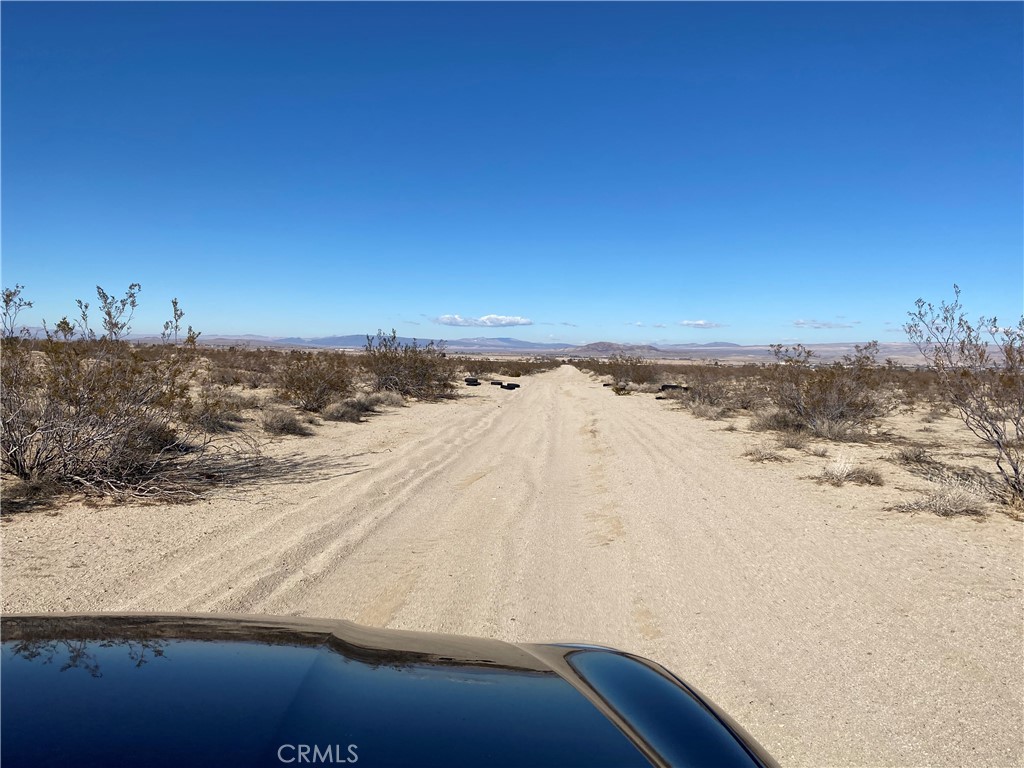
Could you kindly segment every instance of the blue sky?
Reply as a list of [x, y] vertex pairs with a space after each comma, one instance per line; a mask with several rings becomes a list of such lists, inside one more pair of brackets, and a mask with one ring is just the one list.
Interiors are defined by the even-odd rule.
[[528, 340], [657, 342], [904, 341], [898, 330], [916, 298], [949, 299], [957, 282], [969, 312], [1018, 318], [1024, 307], [1024, 5], [1017, 3], [550, 3], [2, 3], [2, 280], [36, 302], [30, 322], [72, 314], [75, 298], [142, 283], [136, 331], [158, 330], [177, 296], [189, 322], [204, 332], [313, 336], [391, 328], [418, 338], [510, 336]]

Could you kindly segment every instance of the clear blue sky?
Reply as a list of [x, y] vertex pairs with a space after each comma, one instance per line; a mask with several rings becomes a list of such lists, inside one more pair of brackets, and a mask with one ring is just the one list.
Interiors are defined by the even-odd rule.
[[[189, 322], [205, 332], [312, 336], [390, 328], [422, 338], [508, 336], [537, 341], [733, 342], [905, 340], [897, 330], [919, 295], [938, 302], [959, 282], [970, 313], [1018, 317], [1024, 307], [1024, 5], [1017, 3], [556, 4], [2, 3], [2, 277], [5, 287], [22, 282], [37, 308], [28, 321], [57, 320], [100, 285], [117, 292], [135, 280], [143, 285], [136, 331], [158, 330], [177, 296]], [[530, 325], [449, 325], [526, 322]]]

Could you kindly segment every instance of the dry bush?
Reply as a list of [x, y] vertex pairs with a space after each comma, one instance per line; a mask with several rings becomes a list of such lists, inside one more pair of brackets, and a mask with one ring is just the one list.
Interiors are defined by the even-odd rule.
[[363, 421], [363, 415], [366, 411], [357, 407], [348, 401], [329, 404], [322, 412], [323, 418], [328, 421], [358, 423]]
[[948, 305], [943, 301], [938, 309], [920, 299], [916, 303], [916, 311], [909, 313], [911, 320], [904, 328], [910, 339], [927, 358], [946, 400], [955, 407], [965, 425], [979, 438], [995, 450], [997, 468], [1011, 495], [1024, 502], [1024, 314], [1015, 326], [1001, 326], [996, 317], [982, 318], [973, 324], [962, 310], [959, 286], [954, 286], [954, 301]]
[[851, 482], [859, 484], [880, 486], [884, 484], [882, 476], [876, 469], [855, 466], [844, 457], [838, 457], [823, 468], [821, 475], [821, 480], [835, 486], [840, 486], [847, 482]]
[[219, 387], [204, 386], [187, 407], [183, 408], [183, 419], [209, 433], [222, 433], [235, 430], [244, 419], [240, 412], [247, 407], [253, 407], [248, 400], [239, 397]]
[[312, 430], [300, 421], [293, 412], [282, 409], [270, 409], [263, 413], [262, 422], [262, 427], [268, 434], [277, 435], [284, 435], [307, 436], [313, 434]]
[[852, 463], [844, 457], [838, 457], [823, 468], [821, 475], [821, 479], [833, 485], [840, 486], [849, 478], [850, 473], [853, 469]]
[[818, 457], [826, 457], [829, 455], [829, 451], [827, 447], [819, 445], [815, 445], [807, 448], [807, 454]]
[[704, 403], [694, 403], [689, 410], [696, 417], [709, 420], [720, 420], [727, 414], [727, 409], [713, 405]]
[[934, 461], [923, 446], [907, 446], [898, 449], [893, 453], [892, 458], [897, 463], [908, 465], [925, 465], [934, 463]]
[[804, 448], [808, 443], [808, 438], [803, 433], [785, 433], [778, 438], [778, 443], [780, 447], [799, 450]]
[[362, 422], [364, 413], [378, 413], [378, 406], [387, 405], [404, 404], [401, 396], [393, 392], [382, 392], [378, 393], [361, 393], [337, 403], [333, 403], [325, 408], [322, 414], [326, 420], [333, 421]]
[[761, 463], [768, 462], [785, 462], [787, 460], [771, 447], [766, 445], [758, 445], [747, 449], [742, 455], [748, 458], [752, 461]]
[[289, 353], [280, 366], [276, 374], [277, 391], [284, 400], [294, 403], [303, 410], [319, 412], [337, 397], [350, 391], [352, 387], [352, 376], [347, 357], [344, 352], [306, 352], [294, 351]]
[[923, 499], [895, 506], [894, 510], [906, 512], [929, 512], [943, 517], [958, 516], [980, 516], [985, 514], [985, 502], [977, 496], [959, 488], [944, 488], [928, 493]]
[[378, 331], [376, 338], [368, 336], [364, 354], [358, 362], [371, 374], [374, 389], [378, 391], [389, 391], [426, 400], [435, 400], [453, 395], [457, 369], [454, 359], [447, 358], [443, 343], [436, 345], [432, 342], [422, 347], [414, 340], [412, 344], [399, 343], [396, 331], [392, 330], [390, 336]]
[[830, 439], [843, 439], [853, 430], [860, 430], [895, 407], [895, 399], [883, 390], [890, 381], [890, 367], [882, 368], [876, 365], [877, 341], [863, 346], [855, 346], [855, 355], [845, 355], [840, 362], [815, 366], [812, 362], [814, 353], [802, 345], [792, 347], [772, 346], [777, 363], [766, 370], [766, 379], [778, 407], [798, 420], [816, 435]]
[[486, 358], [468, 357], [463, 357], [456, 360], [459, 367], [471, 376], [479, 376], [493, 375], [511, 378], [517, 378], [550, 370], [560, 365], [559, 361], [554, 359], [541, 357], [528, 360], [498, 360]]
[[750, 421], [749, 428], [753, 431], [773, 431], [797, 433], [808, 430], [806, 424], [796, 416], [787, 411], [776, 409], [757, 414]]
[[[77, 320], [61, 319], [53, 328], [45, 327], [45, 339], [34, 341], [26, 329], [17, 329], [17, 314], [32, 304], [21, 297], [22, 286], [3, 290], [2, 337], [3, 364], [0, 409], [2, 420], [2, 469], [25, 482], [138, 498], [182, 499], [195, 497], [204, 479], [218, 476], [215, 466], [223, 466], [227, 452], [235, 450], [239, 456], [253, 454], [253, 446], [244, 442], [214, 444], [190, 419], [189, 386], [198, 373], [195, 348], [198, 334], [189, 327], [182, 343], [155, 349], [133, 347], [122, 339], [128, 334], [141, 286], [132, 283], [122, 298], [115, 298], [97, 286], [102, 334], [90, 328], [90, 304], [79, 299]], [[167, 326], [177, 338], [182, 314], [175, 304], [175, 317]]]
[[641, 385], [656, 383], [663, 373], [662, 368], [639, 356], [616, 353], [604, 361], [591, 358], [572, 360], [572, 364], [580, 370], [586, 370], [601, 376], [609, 376], [615, 384], [624, 387], [630, 383]]
[[737, 431], [737, 427], [735, 423], [730, 422], [723, 427], [721, 431], [732, 432]]

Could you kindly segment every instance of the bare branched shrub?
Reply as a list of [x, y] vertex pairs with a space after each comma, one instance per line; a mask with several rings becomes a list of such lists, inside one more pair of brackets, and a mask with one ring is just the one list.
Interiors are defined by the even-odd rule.
[[284, 360], [277, 373], [277, 384], [278, 392], [282, 398], [295, 404], [306, 411], [318, 412], [339, 396], [348, 393], [352, 386], [352, 377], [347, 357], [343, 352], [310, 352], [292, 351]]
[[827, 446], [815, 445], [807, 448], [807, 454], [818, 457], [826, 457], [830, 454]]
[[[21, 297], [22, 286], [3, 290], [2, 385], [0, 403], [3, 469], [21, 480], [114, 495], [156, 498], [195, 497], [194, 482], [218, 456], [210, 438], [188, 417], [192, 406], [187, 388], [197, 373], [195, 347], [198, 334], [189, 327], [180, 346], [170, 344], [158, 355], [125, 342], [141, 287], [133, 283], [122, 298], [115, 298], [97, 286], [102, 333], [90, 328], [90, 304], [79, 300], [77, 320], [61, 319], [53, 328], [45, 327], [45, 339], [34, 341], [26, 330], [17, 328], [17, 314], [30, 304]], [[177, 336], [182, 314], [175, 303], [175, 317], [168, 329]]]
[[367, 342], [360, 362], [371, 375], [375, 390], [395, 392], [401, 395], [428, 400], [435, 400], [451, 396], [454, 391], [457, 369], [455, 362], [447, 357], [443, 342], [437, 345], [432, 342], [420, 347], [416, 340], [409, 344], [398, 342], [396, 331], [392, 330], [389, 336], [379, 330], [376, 337], [367, 336]]
[[888, 370], [876, 365], [877, 341], [856, 348], [855, 355], [845, 355], [842, 360], [831, 364], [815, 366], [812, 362], [813, 352], [802, 345], [792, 347], [772, 346], [777, 363], [766, 371], [766, 379], [779, 408], [796, 418], [815, 434], [830, 439], [841, 439], [854, 429], [861, 429], [877, 418], [891, 411], [896, 402], [880, 390], [888, 380]]
[[904, 326], [909, 338], [927, 358], [947, 401], [955, 407], [961, 419], [972, 432], [995, 450], [997, 468], [1010, 493], [1019, 500], [1024, 500], [1024, 314], [1015, 326], [1002, 326], [995, 317], [983, 318], [972, 324], [962, 309], [959, 286], [954, 286], [954, 301], [949, 304], [942, 302], [938, 308], [919, 298], [914, 312], [909, 313], [911, 321]]

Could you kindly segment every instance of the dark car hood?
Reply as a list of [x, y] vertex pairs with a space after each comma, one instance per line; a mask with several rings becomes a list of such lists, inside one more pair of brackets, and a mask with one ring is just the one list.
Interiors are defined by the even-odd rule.
[[478, 765], [483, 766], [772, 765], [771, 760], [749, 736], [688, 686], [654, 663], [609, 649], [588, 646], [514, 645], [493, 640], [367, 628], [343, 621], [227, 616], [13, 616], [2, 619], [2, 743], [0, 757], [4, 765], [243, 765], [360, 764], [368, 766]]

